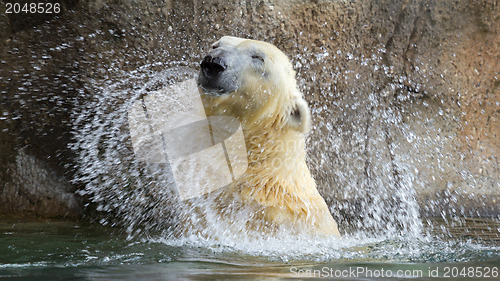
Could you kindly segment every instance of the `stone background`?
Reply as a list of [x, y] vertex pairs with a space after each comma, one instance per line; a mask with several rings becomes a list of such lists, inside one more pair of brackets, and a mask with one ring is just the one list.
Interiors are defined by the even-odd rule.
[[[72, 114], [101, 90], [101, 86], [120, 78], [121, 73], [146, 66], [160, 70], [167, 67], [186, 66], [195, 69], [212, 42], [224, 35], [247, 37], [273, 43], [289, 55], [297, 71], [299, 85], [313, 109], [314, 127], [309, 139], [310, 164], [321, 191], [331, 206], [335, 216], [342, 222], [369, 210], [362, 210], [374, 194], [387, 194], [387, 204], [401, 209], [396, 199], [409, 194], [416, 197], [424, 215], [500, 216], [499, 129], [500, 98], [499, 93], [499, 24], [500, 9], [497, 1], [361, 1], [271, 1], [225, 1], [221, 0], [193, 1], [61, 1], [62, 13], [58, 15], [5, 14], [5, 2], [0, 3], [0, 214], [31, 215], [49, 217], [81, 217], [87, 201], [73, 193], [82, 187], [71, 181], [75, 172], [75, 152], [67, 147], [72, 141]], [[403, 189], [403, 195], [391, 196]]]

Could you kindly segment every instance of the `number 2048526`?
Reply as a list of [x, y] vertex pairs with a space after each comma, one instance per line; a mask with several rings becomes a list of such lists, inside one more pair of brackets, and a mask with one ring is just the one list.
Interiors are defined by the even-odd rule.
[[6, 8], [5, 13], [8, 14], [59, 14], [61, 11], [61, 3], [26, 3], [6, 2]]

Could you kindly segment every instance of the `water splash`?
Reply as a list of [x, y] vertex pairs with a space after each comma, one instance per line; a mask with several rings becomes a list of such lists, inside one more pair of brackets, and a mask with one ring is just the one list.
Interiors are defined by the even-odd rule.
[[191, 68], [177, 67], [154, 73], [143, 68], [129, 73], [122, 73], [122, 78], [118, 81], [109, 83], [95, 92], [94, 97], [90, 102], [80, 107], [81, 111], [74, 113], [74, 137], [75, 141], [70, 147], [78, 153], [78, 172], [74, 180], [77, 184], [84, 184], [85, 188], [80, 191], [80, 195], [88, 196], [95, 205], [97, 210], [105, 213], [100, 222], [104, 224], [119, 224], [126, 225], [128, 233], [132, 234], [167, 228], [172, 222], [173, 214], [176, 210], [174, 197], [175, 193], [170, 172], [165, 164], [149, 164], [137, 160], [133, 152], [127, 120], [127, 113], [134, 102], [140, 99], [147, 93], [177, 82], [194, 77], [195, 73]]
[[[79, 194], [91, 197], [91, 201], [97, 205], [97, 210], [106, 213], [101, 220], [102, 224], [113, 223], [123, 223], [130, 234], [167, 229], [171, 229], [182, 212], [189, 212], [193, 207], [180, 204], [176, 198], [171, 172], [166, 165], [146, 163], [137, 160], [134, 156], [127, 126], [127, 113], [132, 104], [150, 92], [194, 76], [196, 71], [178, 67], [155, 73], [144, 68], [128, 73], [123, 73], [121, 80], [108, 83], [94, 94], [94, 99], [74, 114], [75, 126], [75, 141], [70, 148], [78, 152], [79, 158], [78, 172], [75, 182], [82, 183], [86, 186]], [[415, 179], [402, 159], [391, 149], [386, 153], [392, 160], [378, 165], [361, 158], [354, 161], [355, 169], [345, 175], [360, 171], [369, 177], [362, 179], [356, 177], [344, 190], [346, 197], [361, 197], [366, 199], [357, 206], [351, 206], [330, 204], [332, 211], [349, 207], [351, 212], [369, 214], [354, 223], [353, 231], [360, 230], [371, 233], [382, 233], [394, 235], [402, 231], [416, 235], [421, 234], [421, 222], [412, 184]], [[379, 97], [372, 94], [367, 99], [368, 107], [373, 108], [378, 107], [368, 117], [371, 121], [378, 120], [386, 130], [375, 134], [370, 140], [366, 139], [370, 124], [367, 124], [363, 134], [354, 130], [347, 140], [355, 147], [360, 146], [362, 154], [366, 154], [374, 143], [390, 143], [391, 133], [388, 128], [398, 123], [399, 114], [384, 106]], [[333, 120], [327, 120], [323, 125], [328, 131], [324, 134], [328, 138], [311, 143], [313, 148], [319, 145], [330, 146], [339, 153], [343, 142], [333, 137]], [[213, 221], [203, 222], [208, 225], [215, 224], [208, 232], [220, 232], [228, 227], [220, 227], [221, 221], [217, 219], [218, 214], [211, 214]], [[322, 158], [320, 167], [332, 172], [332, 161]], [[389, 186], [386, 180], [375, 175], [379, 174], [388, 175], [392, 182]], [[200, 223], [199, 218], [190, 214], [191, 223]], [[351, 151], [351, 157], [359, 157], [360, 151]], [[224, 231], [217, 236], [221, 237], [228, 234]], [[234, 217], [243, 224], [245, 219]], [[326, 112], [330, 111], [329, 107], [320, 109]], [[318, 159], [313, 159], [312, 163], [317, 163]], [[316, 124], [315, 130], [321, 130]], [[234, 226], [238, 223], [230, 222]]]
[[[383, 64], [384, 49], [375, 49], [370, 56], [355, 54], [357, 50], [347, 51], [338, 50], [329, 58], [333, 62], [317, 79], [301, 79], [302, 91], [311, 96], [313, 114], [315, 121], [312, 136], [308, 143], [310, 166], [318, 177], [321, 190], [326, 196], [332, 212], [345, 225], [351, 225], [350, 229], [363, 231], [374, 234], [405, 234], [413, 236], [420, 236], [423, 230], [415, 184], [419, 181], [418, 174], [412, 165], [411, 158], [400, 143], [401, 135], [409, 139], [415, 138], [415, 134], [405, 123], [404, 110], [394, 97], [396, 89], [399, 85], [375, 92], [383, 78], [377, 76], [389, 75], [392, 69]], [[309, 59], [308, 55], [298, 54], [294, 59], [305, 64]], [[300, 72], [309, 70], [299, 69], [299, 77], [303, 77]], [[317, 84], [316, 80], [323, 81]]]
[[[378, 49], [370, 56], [358, 55], [353, 52], [322, 52], [312, 57], [300, 55], [293, 57], [294, 65], [299, 65], [299, 77], [313, 64], [322, 59], [342, 59], [367, 70], [358, 72], [342, 71], [334, 64], [321, 75], [329, 75], [328, 83], [319, 83], [320, 78], [299, 79], [299, 84], [310, 103], [315, 121], [312, 135], [308, 140], [309, 166], [317, 177], [320, 189], [333, 213], [339, 221], [345, 236], [339, 240], [316, 237], [294, 237], [286, 234], [284, 239], [260, 237], [259, 233], [252, 235], [242, 228], [250, 213], [230, 208], [224, 213], [228, 217], [223, 221], [220, 213], [210, 210], [217, 209], [217, 200], [197, 201], [193, 204], [180, 203], [175, 192], [171, 173], [166, 165], [141, 163], [135, 159], [128, 131], [126, 116], [131, 105], [149, 92], [195, 76], [195, 70], [179, 67], [155, 73], [146, 66], [136, 71], [124, 73], [119, 81], [109, 82], [96, 90], [93, 101], [80, 106], [81, 111], [75, 112], [75, 141], [71, 146], [79, 155], [78, 173], [75, 181], [86, 186], [79, 192], [89, 198], [103, 214], [102, 224], [125, 225], [130, 237], [138, 236], [166, 243], [200, 245], [233, 249], [260, 254], [269, 249], [274, 253], [290, 252], [287, 243], [300, 241], [297, 251], [303, 254], [333, 252], [343, 245], [357, 246], [365, 242], [384, 241], [389, 237], [402, 240], [401, 245], [411, 240], [428, 242], [429, 230], [424, 228], [421, 213], [436, 206], [437, 202], [430, 202], [421, 208], [416, 190], [431, 185], [434, 178], [428, 171], [420, 170], [422, 156], [411, 155], [412, 151], [434, 150], [450, 143], [446, 136], [441, 138], [442, 132], [439, 126], [426, 128], [427, 135], [419, 135], [412, 126], [416, 123], [446, 122], [449, 117], [441, 108], [429, 105], [427, 99], [417, 99], [419, 84], [399, 76], [375, 93], [370, 82], [379, 78], [371, 76], [372, 70], [379, 71], [382, 76], [390, 76], [393, 70], [383, 64], [384, 49]], [[196, 233], [183, 233], [179, 239], [176, 224], [203, 224], [206, 230]], [[442, 172], [453, 156], [441, 156], [431, 164]], [[431, 120], [413, 108], [430, 107], [441, 113]], [[205, 215], [201, 218], [196, 215], [196, 208], [202, 208]], [[460, 224], [462, 220], [455, 216], [453, 222]], [[364, 83], [353, 83], [353, 81], [368, 81]], [[258, 245], [258, 252], [251, 252]], [[412, 124], [407, 118], [415, 118]]]

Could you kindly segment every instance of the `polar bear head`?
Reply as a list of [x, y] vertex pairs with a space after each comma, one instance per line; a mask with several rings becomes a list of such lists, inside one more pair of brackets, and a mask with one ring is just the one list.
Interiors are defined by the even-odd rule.
[[198, 84], [207, 116], [225, 115], [237, 118], [246, 129], [258, 127], [271, 123], [281, 128], [291, 128], [301, 133], [306, 133], [310, 126], [310, 113], [306, 103], [296, 85], [295, 72], [287, 56], [273, 45], [265, 42], [226, 36], [212, 45], [212, 50], [206, 55], [201, 63], [201, 68], [198, 79]]

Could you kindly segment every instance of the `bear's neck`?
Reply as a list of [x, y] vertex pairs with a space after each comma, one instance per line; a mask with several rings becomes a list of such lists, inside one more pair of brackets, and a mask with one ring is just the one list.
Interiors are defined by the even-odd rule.
[[317, 194], [316, 185], [312, 177], [306, 164], [305, 139], [304, 135], [294, 130], [285, 128], [273, 127], [272, 126], [259, 129], [244, 130], [249, 166], [247, 171], [240, 181], [241, 192], [247, 194], [263, 205], [280, 205], [289, 200], [282, 200], [283, 198], [296, 197], [304, 200]]
[[[261, 165], [270, 161], [285, 160], [297, 163], [305, 160], [305, 140], [303, 135], [291, 130], [285, 130], [277, 128], [273, 128], [272, 130], [256, 130], [248, 131], [244, 130], [246, 145], [248, 156], [249, 165]], [[292, 172], [293, 166], [287, 165], [275, 165], [275, 170], [288, 171]]]

